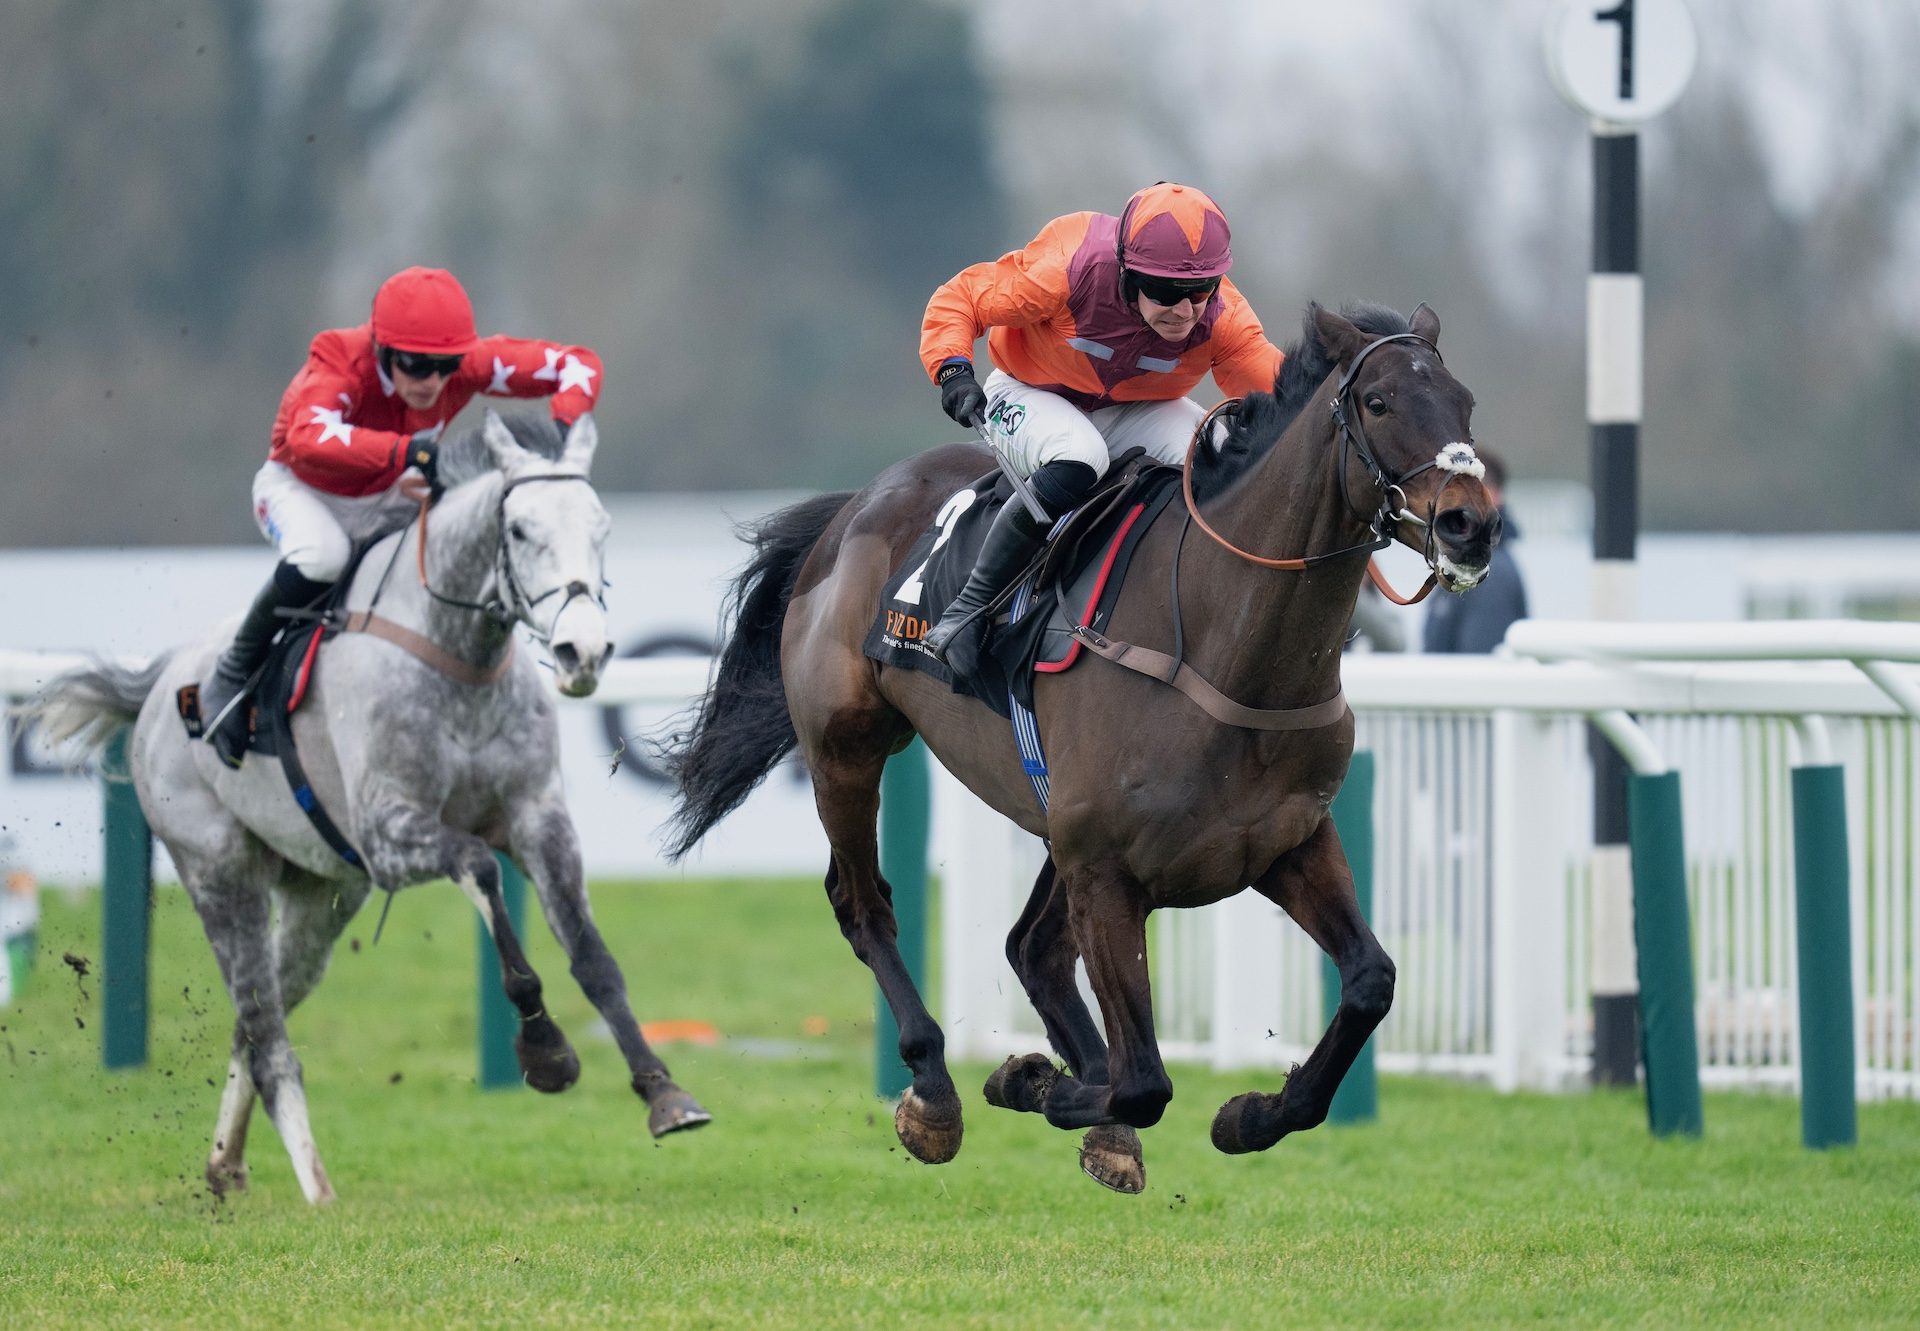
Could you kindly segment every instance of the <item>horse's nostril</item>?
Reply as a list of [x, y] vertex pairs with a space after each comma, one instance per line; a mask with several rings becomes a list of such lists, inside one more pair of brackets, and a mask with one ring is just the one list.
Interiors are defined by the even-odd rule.
[[580, 657], [576, 648], [571, 643], [560, 643], [552, 645], [556, 665], [562, 670], [570, 674], [578, 670], [580, 663]]
[[1439, 536], [1451, 543], [1461, 544], [1471, 541], [1482, 533], [1485, 525], [1471, 510], [1464, 508], [1453, 508], [1442, 512], [1435, 518], [1435, 528]]

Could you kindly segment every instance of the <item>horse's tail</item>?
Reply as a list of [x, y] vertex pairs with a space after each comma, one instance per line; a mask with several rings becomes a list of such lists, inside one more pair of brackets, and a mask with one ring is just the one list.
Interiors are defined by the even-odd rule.
[[675, 810], [669, 820], [668, 859], [679, 860], [724, 816], [734, 810], [797, 742], [786, 699], [779, 657], [784, 619], [800, 567], [829, 524], [853, 496], [851, 491], [820, 495], [781, 510], [741, 532], [753, 547], [752, 557], [732, 585], [727, 600], [735, 625], [721, 652], [715, 675], [689, 731], [672, 736], [664, 747], [666, 767], [678, 786]]
[[126, 665], [99, 658], [52, 678], [33, 697], [16, 707], [16, 714], [36, 721], [44, 737], [56, 744], [78, 739], [83, 752], [95, 751], [135, 718], [168, 663], [169, 655], [164, 653], [138, 665]]

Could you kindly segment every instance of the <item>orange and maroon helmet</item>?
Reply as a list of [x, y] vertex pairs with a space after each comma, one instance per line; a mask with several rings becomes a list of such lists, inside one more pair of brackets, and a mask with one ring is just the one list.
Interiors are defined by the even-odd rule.
[[470, 350], [479, 341], [471, 302], [458, 280], [446, 270], [414, 266], [388, 278], [377, 291], [372, 306], [372, 336], [377, 343], [389, 349], [435, 355], [460, 355]]
[[1163, 181], [1136, 192], [1128, 201], [1119, 218], [1119, 261], [1125, 272], [1178, 281], [1201, 281], [1222, 277], [1231, 267], [1230, 231], [1223, 213], [1210, 197], [1194, 187]]

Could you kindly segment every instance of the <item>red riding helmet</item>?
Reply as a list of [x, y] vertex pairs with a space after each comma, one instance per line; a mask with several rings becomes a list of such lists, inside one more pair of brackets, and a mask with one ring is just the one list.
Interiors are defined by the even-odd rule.
[[1223, 213], [1210, 197], [1194, 187], [1161, 181], [1132, 195], [1119, 219], [1119, 259], [1123, 269], [1148, 276], [1187, 280], [1221, 277], [1231, 268], [1230, 230]]
[[377, 343], [396, 350], [437, 355], [463, 355], [479, 341], [470, 299], [457, 279], [445, 270], [414, 266], [388, 278], [377, 291], [372, 304], [372, 336]]

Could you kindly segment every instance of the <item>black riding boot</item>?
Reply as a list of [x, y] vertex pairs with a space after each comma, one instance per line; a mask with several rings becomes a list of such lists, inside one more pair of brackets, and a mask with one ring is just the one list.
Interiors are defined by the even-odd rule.
[[200, 713], [208, 728], [205, 736], [227, 767], [240, 768], [249, 741], [248, 702], [235, 704], [217, 726], [213, 725], [220, 712], [241, 692], [266, 659], [273, 638], [283, 623], [276, 611], [307, 606], [332, 584], [307, 579], [292, 564], [282, 561], [249, 608], [230, 646], [222, 653], [200, 690]]
[[923, 640], [929, 651], [948, 666], [957, 680], [974, 674], [991, 619], [984, 609], [1023, 571], [1042, 546], [1051, 523], [1042, 525], [1016, 496], [1008, 500], [989, 529], [968, 580]]

